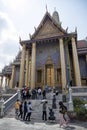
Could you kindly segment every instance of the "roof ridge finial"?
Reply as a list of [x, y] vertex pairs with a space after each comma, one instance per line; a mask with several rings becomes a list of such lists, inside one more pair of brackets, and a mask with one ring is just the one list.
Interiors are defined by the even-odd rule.
[[31, 40], [32, 36], [29, 32], [29, 36]]
[[19, 48], [18, 52], [22, 51], [21, 50], [20, 45]]
[[56, 7], [54, 7], [54, 11], [56, 11]]
[[19, 35], [19, 42], [21, 42], [21, 37]]
[[68, 32], [68, 26], [66, 29], [66, 32]]
[[46, 3], [46, 12], [48, 12], [47, 5]]
[[75, 33], [77, 33], [77, 27], [75, 27]]

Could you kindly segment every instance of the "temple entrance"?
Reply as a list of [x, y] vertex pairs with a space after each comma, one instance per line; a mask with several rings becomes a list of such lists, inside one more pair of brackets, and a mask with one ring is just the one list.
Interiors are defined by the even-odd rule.
[[52, 86], [50, 87], [54, 86], [54, 69], [52, 64], [47, 64], [45, 67], [45, 75], [46, 81], [45, 79], [46, 82], [47, 87], [48, 86]]

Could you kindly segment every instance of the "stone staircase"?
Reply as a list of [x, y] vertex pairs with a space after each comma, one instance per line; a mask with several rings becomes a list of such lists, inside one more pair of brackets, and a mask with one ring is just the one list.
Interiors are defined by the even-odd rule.
[[[37, 100], [39, 101], [35, 100], [30, 101], [32, 102], [32, 105], [33, 109], [31, 118], [35, 120], [42, 120], [42, 105], [41, 100]], [[47, 118], [49, 115], [49, 108], [52, 108], [52, 103], [51, 102], [53, 101], [49, 100], [48, 99], [47, 108]], [[58, 106], [58, 102], [56, 103], [57, 105], [57, 109], [54, 110], [56, 118], [57, 120], [58, 116], [58, 108], [59, 110]]]
[[[39, 100], [35, 99], [37, 100], [27, 100], [27, 102], [31, 101], [32, 105], [33, 111], [32, 110], [31, 120], [37, 120], [41, 121], [42, 119], [42, 105], [41, 101], [43, 100]], [[55, 116], [57, 121], [59, 117], [59, 111], [58, 113], [59, 109], [58, 111], [59, 107], [59, 104], [58, 106], [59, 101], [63, 100], [62, 99], [62, 94], [58, 94], [60, 95], [56, 96], [56, 103], [57, 107], [58, 108], [54, 109]], [[47, 102], [48, 100], [47, 107], [47, 117], [49, 117], [49, 108], [52, 108], [52, 93], [48, 93], [47, 96]], [[8, 117], [15, 117], [15, 113], [14, 104], [13, 107], [7, 112], [5, 116]]]

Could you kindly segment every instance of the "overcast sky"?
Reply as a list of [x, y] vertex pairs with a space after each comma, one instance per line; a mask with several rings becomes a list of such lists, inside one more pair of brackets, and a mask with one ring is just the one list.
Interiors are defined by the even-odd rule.
[[58, 11], [60, 19], [61, 23], [62, 21], [62, 26], [65, 30], [66, 29], [68, 25], [68, 29], [70, 33], [71, 32], [75, 31], [75, 27], [77, 27], [78, 35], [78, 39], [85, 39], [86, 36], [87, 38], [87, 0], [0, 0], [0, 71], [6, 65], [13, 61], [18, 52], [20, 47], [19, 40], [19, 36], [20, 36], [22, 40], [28, 40], [29, 38], [29, 33], [32, 34], [33, 34], [34, 30], [34, 27], [37, 27], [41, 21], [46, 11], [46, 5], [47, 3], [48, 12], [52, 15], [53, 12], [55, 7], [56, 7], [56, 11]]

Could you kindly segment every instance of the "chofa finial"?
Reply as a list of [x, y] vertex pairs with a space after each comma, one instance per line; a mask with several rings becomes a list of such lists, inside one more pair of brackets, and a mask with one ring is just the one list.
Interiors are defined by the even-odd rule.
[[34, 26], [35, 31], [36, 31], [36, 27]]
[[54, 7], [54, 11], [56, 11], [56, 7]]
[[32, 37], [30, 33], [29, 34], [30, 40], [31, 38]]
[[21, 42], [21, 37], [19, 35], [19, 42]]
[[46, 3], [46, 12], [48, 12], [47, 5]]
[[66, 32], [68, 32], [68, 26], [66, 29]]
[[77, 33], [77, 27], [75, 27], [75, 33]]

